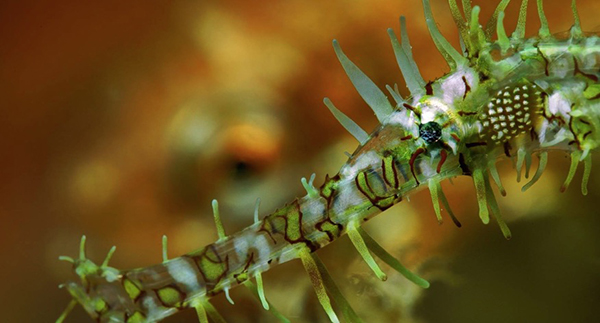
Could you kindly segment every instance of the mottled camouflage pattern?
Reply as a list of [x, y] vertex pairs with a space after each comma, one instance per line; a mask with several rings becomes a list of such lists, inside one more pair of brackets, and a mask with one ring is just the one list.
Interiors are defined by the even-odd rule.
[[[308, 195], [296, 199], [253, 225], [200, 250], [150, 267], [120, 272], [108, 266], [97, 266], [83, 257], [73, 262], [81, 281], [66, 284], [67, 289], [94, 319], [103, 322], [155, 322], [184, 308], [205, 306], [210, 297], [246, 281], [276, 265], [300, 257], [323, 247], [377, 214], [402, 200], [404, 196], [423, 186], [429, 186], [435, 204], [445, 200], [439, 186], [439, 181], [460, 175], [472, 176], [476, 187], [482, 221], [488, 223], [490, 213], [498, 220], [507, 239], [511, 233], [501, 220], [488, 177], [495, 174], [494, 162], [501, 157], [516, 157], [519, 174], [523, 162], [535, 154], [547, 159], [546, 150], [560, 149], [572, 154], [573, 164], [569, 173], [570, 178], [580, 160], [585, 161], [588, 177], [590, 154], [600, 143], [600, 39], [595, 35], [583, 35], [577, 22], [567, 39], [558, 40], [545, 32], [543, 19], [539, 37], [523, 39], [524, 17], [511, 38], [506, 37], [501, 21], [506, 3], [502, 3], [489, 25], [495, 29], [498, 16], [498, 41], [490, 41], [490, 33], [479, 25], [477, 8], [465, 7], [466, 21], [453, 1], [449, 3], [465, 44], [465, 54], [459, 54], [438, 34], [434, 23], [429, 26], [436, 44], [450, 65], [452, 72], [434, 81], [424, 84], [405, 44], [395, 43], [396, 54], [412, 95], [403, 100], [396, 91], [391, 94], [398, 104], [380, 106], [382, 93], [369, 94], [370, 86], [354, 69], [340, 49], [336, 48], [338, 56], [359, 91], [376, 112], [381, 124], [354, 153], [335, 176], [327, 177], [318, 189], [308, 186]], [[541, 175], [542, 163], [531, 184]], [[432, 14], [427, 15], [428, 1], [424, 1], [428, 23]], [[360, 128], [354, 133], [361, 142]], [[343, 121], [345, 128], [353, 126]]]

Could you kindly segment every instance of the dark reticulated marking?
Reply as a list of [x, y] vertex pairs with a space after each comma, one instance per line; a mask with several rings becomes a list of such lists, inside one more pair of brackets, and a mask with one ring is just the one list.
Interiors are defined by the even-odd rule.
[[594, 129], [591, 123], [583, 119], [579, 118], [578, 121], [583, 124], [587, 126], [591, 129], [590, 130], [586, 131], [583, 135], [582, 140], [585, 140], [589, 135], [593, 133], [593, 131], [592, 129]]
[[99, 319], [109, 310], [109, 305], [103, 300], [99, 300], [95, 305], [95, 311], [98, 316], [98, 320]]
[[249, 279], [248, 274], [248, 269], [255, 261], [254, 256], [255, 258], [255, 253], [259, 253], [257, 252], [259, 251], [254, 248], [250, 248], [247, 255], [244, 267], [243, 267], [237, 272], [233, 273], [233, 278], [236, 279], [237, 283], [240, 284], [248, 280]]
[[[121, 279], [121, 283], [124, 289], [132, 301], [137, 307], [142, 308], [142, 300], [147, 294], [139, 285], [135, 280], [129, 277], [132, 272], [126, 272]], [[123, 314], [124, 315], [123, 320], [125, 322], [143, 322], [145, 318], [144, 314], [138, 311], [131, 312], [130, 310], [126, 310]], [[100, 316], [98, 319], [100, 320]]]
[[381, 169], [382, 167], [383, 178], [386, 184], [395, 189], [398, 189], [399, 185], [398, 173], [395, 164], [394, 155], [390, 155], [382, 158], [382, 162]]
[[397, 159], [394, 159], [394, 163], [395, 169], [399, 171], [402, 176], [403, 181], [405, 182], [409, 181], [409, 178], [408, 173], [401, 161]]
[[586, 99], [591, 101], [595, 100], [600, 99], [600, 90], [598, 85], [591, 85], [588, 83], [585, 90], [584, 90], [583, 94]]
[[508, 141], [503, 144], [503, 146], [505, 155], [510, 158], [511, 157], [511, 152], [512, 148], [509, 142]]
[[539, 47], [539, 46], [535, 45], [537, 46], [535, 46], [538, 53], [542, 58], [544, 62], [544, 70], [545, 76], [549, 76], [549, 72], [548, 65], [549, 67], [549, 62], [548, 60]]
[[359, 191], [370, 201], [372, 205], [378, 208], [383, 211], [392, 206], [397, 201], [401, 200], [401, 197], [395, 194], [388, 196], [378, 196], [374, 191], [369, 183], [368, 176], [365, 171], [360, 171], [355, 178], [355, 183]]
[[[260, 231], [264, 231], [268, 233], [274, 241], [276, 241], [273, 237], [274, 234], [281, 234], [288, 243], [292, 244], [303, 243], [310, 248], [311, 251], [316, 250], [317, 246], [311, 241], [306, 238], [303, 231], [303, 226], [302, 219], [303, 215], [300, 209], [300, 204], [297, 198], [293, 202], [286, 206], [275, 211], [264, 219]], [[283, 227], [283, 231], [279, 230]]]
[[130, 299], [135, 301], [141, 293], [142, 289], [131, 279], [127, 276], [131, 273], [126, 273], [123, 277], [121, 281], [123, 287], [130, 298]]
[[419, 186], [420, 184], [415, 171], [415, 163], [416, 159], [418, 156], [426, 151], [424, 148], [420, 147], [412, 154], [410, 159], [409, 162], [410, 169], [413, 176], [415, 180], [416, 184], [416, 186]]
[[[580, 146], [580, 142], [576, 133], [574, 130], [573, 126], [573, 122], [574, 118], [571, 117], [569, 120], [568, 124], [569, 130], [573, 136], [573, 140], [569, 141], [568, 145], [569, 145], [577, 144], [578, 150], [579, 148], [581, 150]], [[571, 105], [571, 111], [574, 105], [574, 104]]]
[[[548, 110], [549, 111], [544, 110], [542, 115], [544, 118], [550, 122], [554, 122], [561, 126], [567, 126], [567, 122], [563, 117], [561, 114], [553, 114]], [[549, 94], [545, 92], [541, 92], [542, 103], [546, 106], [547, 106]]]
[[500, 90], [495, 94], [484, 108], [479, 118], [483, 127], [480, 136], [486, 142], [492, 141], [498, 144], [502, 144], [524, 133], [530, 132], [536, 124], [543, 110], [543, 100], [542, 91], [537, 85], [527, 82], [520, 82], [512, 86], [507, 86]]
[[592, 74], [586, 73], [580, 70], [578, 62], [576, 57], [573, 54], [574, 68], [574, 75], [575, 75], [579, 74], [595, 83], [597, 83], [599, 79], [598, 78], [597, 76]]
[[471, 88], [467, 81], [466, 77], [463, 74], [462, 79], [463, 80], [465, 87], [465, 91], [463, 96], [463, 100], [465, 99], [467, 95], [471, 90]]
[[470, 148], [482, 146], [486, 146], [488, 144], [485, 142], [473, 142], [469, 143], [465, 143], [466, 148]]
[[214, 288], [227, 274], [229, 271], [229, 256], [226, 254], [224, 261], [217, 252], [214, 244], [206, 246], [199, 254], [200, 255], [190, 256], [183, 255], [182, 258], [187, 257], [191, 258], [198, 268], [199, 272], [204, 280], [207, 291], [207, 294], [215, 294]]
[[470, 112], [464, 111], [460, 110], [462, 111], [458, 111], [458, 115], [461, 116], [471, 116], [479, 114], [476, 112]]
[[421, 112], [419, 111], [414, 107], [406, 103], [404, 103], [403, 106], [404, 107], [409, 110], [413, 112], [420, 120], [421, 117]]
[[148, 298], [148, 293], [144, 290], [142, 290], [140, 294], [138, 296], [134, 301], [139, 307], [143, 308], [143, 301], [147, 296]]
[[464, 155], [461, 152], [459, 155], [459, 165], [463, 173], [463, 175], [471, 176], [472, 174], [472, 172], [467, 164], [466, 164]]
[[343, 225], [335, 222], [330, 219], [330, 209], [333, 204], [336, 194], [338, 183], [341, 178], [338, 172], [334, 177], [330, 178], [327, 174], [324, 182], [319, 189], [320, 196], [326, 200], [326, 206], [324, 214], [324, 220], [320, 221], [314, 225], [317, 230], [327, 234], [329, 241], [331, 242], [341, 235], [343, 231]]
[[442, 167], [445, 162], [447, 158], [447, 151], [444, 149], [442, 149], [440, 153], [440, 159], [437, 166], [436, 170], [438, 174], [441, 172]]
[[166, 307], [173, 307], [177, 308], [182, 309], [184, 308], [183, 303], [187, 297], [186, 292], [181, 291], [176, 285], [172, 284], [161, 288], [153, 290], [156, 294], [157, 298], [162, 305]]
[[489, 75], [485, 73], [482, 71], [481, 71], [478, 73], [479, 77], [479, 81], [482, 83], [490, 79]]
[[324, 182], [320, 188], [319, 189], [320, 194], [327, 202], [327, 212], [328, 212], [331, 205], [332, 205], [336, 190], [337, 190], [337, 185], [340, 179], [340, 175], [336, 174], [334, 177], [330, 178], [329, 179], [329, 175], [326, 175]]
[[323, 232], [324, 233], [328, 236], [329, 241], [332, 242], [341, 235], [341, 234], [343, 230], [343, 225], [333, 222], [330, 218], [326, 218], [326, 219], [315, 224], [315, 228], [319, 231]]
[[432, 88], [433, 82], [434, 81], [431, 81], [429, 82], [425, 85], [426, 95], [431, 96], [433, 96], [434, 95], [433, 90], [433, 86]]

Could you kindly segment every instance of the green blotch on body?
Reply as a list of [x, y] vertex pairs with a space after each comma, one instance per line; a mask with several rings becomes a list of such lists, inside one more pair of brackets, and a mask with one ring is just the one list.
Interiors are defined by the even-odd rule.
[[325, 222], [321, 225], [320, 230], [323, 232], [329, 233], [335, 237], [339, 236], [340, 234], [339, 226], [337, 225], [335, 225], [330, 222]]
[[303, 238], [302, 231], [301, 214], [299, 210], [299, 206], [297, 201], [295, 201], [289, 205], [278, 210], [276, 212], [269, 216], [269, 221], [265, 221], [271, 225], [270, 232], [280, 232], [283, 228], [285, 231], [285, 236], [287, 240], [292, 241], [298, 241]]
[[107, 304], [104, 300], [100, 299], [98, 299], [94, 301], [94, 308], [97, 313], [101, 313], [105, 312], [108, 308], [107, 309]]
[[130, 298], [133, 300], [137, 298], [141, 292], [141, 290], [130, 280], [126, 278], [124, 278], [123, 284], [126, 291]]
[[335, 177], [330, 179], [326, 178], [325, 182], [321, 188], [321, 194], [324, 198], [329, 199], [337, 188], [337, 182], [335, 178]]
[[294, 241], [300, 240], [302, 238], [301, 221], [301, 216], [297, 206], [291, 205], [289, 211], [286, 216], [287, 220], [286, 235], [289, 240]]
[[165, 287], [159, 290], [158, 289], [157, 294], [161, 301], [166, 305], [172, 307], [178, 306], [183, 300], [183, 298], [181, 294], [178, 290], [173, 287]]
[[135, 312], [134, 314], [127, 319], [127, 323], [141, 323], [146, 322], [146, 320], [144, 316], [141, 312]]
[[395, 196], [390, 196], [388, 197], [377, 201], [377, 206], [381, 207], [382, 208], [387, 208], [392, 206], [393, 205], [396, 198]]
[[598, 98], [596, 97], [600, 96], [600, 84], [590, 84], [585, 90], [583, 93], [584, 97], [584, 98], [589, 100], [593, 98]]
[[373, 200], [377, 199], [377, 197], [369, 186], [367, 180], [367, 176], [364, 171], [357, 174], [357, 184], [360, 189], [369, 199], [369, 200]]
[[197, 261], [198, 265], [201, 269], [203, 274], [206, 279], [211, 282], [215, 282], [219, 280], [225, 273], [227, 269], [226, 264], [222, 262], [218, 262], [212, 259], [219, 259], [219, 258], [210, 247], [205, 252]]
[[398, 187], [398, 183], [395, 176], [395, 172], [393, 164], [394, 162], [393, 156], [388, 156], [384, 158], [383, 157], [383, 161], [384, 173], [386, 182], [390, 184], [394, 188]]
[[248, 274], [247, 272], [244, 272], [240, 273], [240, 274], [236, 276], [236, 280], [239, 282], [244, 282], [248, 280], [249, 278]]

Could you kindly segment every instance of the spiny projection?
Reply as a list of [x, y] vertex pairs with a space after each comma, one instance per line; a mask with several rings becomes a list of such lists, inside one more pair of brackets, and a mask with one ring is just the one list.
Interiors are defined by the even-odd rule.
[[290, 322], [266, 299], [261, 275], [272, 266], [299, 258], [307, 271], [319, 301], [332, 322], [339, 322], [338, 313], [348, 322], [361, 322], [315, 252], [347, 233], [358, 252], [379, 279], [386, 280], [387, 276], [374, 258], [379, 259], [421, 287], [427, 288], [429, 283], [407, 269], [360, 227], [364, 222], [395, 204], [420, 187], [428, 186], [438, 221], [442, 223], [441, 204], [455, 224], [460, 226], [440, 185], [443, 180], [463, 175], [473, 178], [482, 223], [488, 223], [494, 217], [506, 239], [511, 238], [511, 232], [502, 219], [491, 182], [497, 185], [501, 194], [506, 195], [494, 163], [501, 158], [514, 158], [519, 182], [524, 166], [527, 179], [533, 155], [539, 156], [539, 166], [523, 190], [529, 189], [540, 177], [546, 167], [549, 150], [561, 150], [571, 155], [571, 165], [561, 190], [567, 190], [580, 163], [584, 164], [582, 193], [587, 195], [587, 185], [591, 169], [591, 154], [600, 144], [600, 40], [597, 35], [583, 33], [574, 1], [571, 6], [575, 22], [566, 39], [558, 39], [550, 33], [541, 0], [536, 1], [541, 26], [536, 37], [524, 38], [528, 0], [522, 1], [517, 26], [509, 37], [503, 22], [509, 0], [501, 0], [485, 28], [479, 21], [480, 8], [462, 0], [462, 13], [455, 0], [449, 0], [450, 12], [458, 28], [463, 48], [459, 52], [444, 38], [437, 27], [428, 0], [423, 0], [426, 24], [435, 45], [448, 64], [451, 72], [433, 81], [425, 82], [414, 60], [404, 17], [400, 18], [400, 40], [392, 29], [388, 31], [397, 62], [410, 94], [404, 99], [396, 88], [385, 87], [392, 100], [347, 57], [337, 41], [333, 41], [334, 51], [354, 86], [381, 123], [370, 135], [339, 110], [325, 97], [324, 103], [339, 121], [361, 144], [335, 176], [327, 176], [320, 187], [314, 187], [314, 176], [300, 181], [308, 192], [259, 221], [257, 200], [254, 224], [239, 232], [227, 236], [221, 223], [217, 201], [212, 202], [218, 236], [218, 241], [197, 251], [168, 260], [166, 236], [163, 240], [163, 263], [144, 268], [122, 271], [108, 265], [114, 247], [99, 267], [85, 256], [85, 235], [81, 241], [79, 258], [60, 257], [71, 263], [79, 280], [62, 284], [74, 298], [57, 321], [62, 322], [73, 307], [79, 302], [94, 320], [102, 322], [156, 322], [185, 308], [196, 308], [200, 322], [225, 322], [208, 300], [223, 291], [231, 304], [230, 289], [241, 284], [250, 289], [262, 306], [283, 322]]

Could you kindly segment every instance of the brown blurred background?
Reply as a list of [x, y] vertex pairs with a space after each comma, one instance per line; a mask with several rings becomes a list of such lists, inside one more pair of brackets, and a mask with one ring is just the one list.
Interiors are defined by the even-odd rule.
[[[397, 83], [406, 94], [385, 29], [392, 26], [398, 34], [398, 16], [406, 15], [415, 57], [426, 80], [440, 76], [448, 70], [426, 32], [420, 0], [264, 1], [250, 4], [246, 1], [88, 1], [0, 2], [0, 94], [2, 98], [0, 180], [1, 322], [54, 322], [71, 297], [57, 285], [73, 277], [69, 264], [56, 260], [59, 255], [76, 256], [80, 235], [88, 235], [88, 255], [99, 263], [114, 243], [118, 248], [111, 265], [123, 269], [145, 266], [160, 261], [160, 237], [167, 233], [171, 257], [197, 249], [216, 238], [209, 200], [219, 198], [226, 230], [231, 233], [251, 224], [255, 198], [262, 197], [262, 216], [303, 192], [299, 179], [316, 171], [318, 186], [326, 173], [334, 174], [356, 144], [321, 104], [324, 95], [369, 131], [377, 122], [350, 84], [333, 53], [330, 40], [337, 37], [348, 56], [380, 86]], [[391, 278], [385, 283], [377, 282], [345, 238], [319, 252], [345, 294], [367, 322], [592, 322], [600, 319], [596, 308], [600, 301], [600, 256], [598, 207], [600, 170], [593, 169], [589, 196], [580, 196], [578, 176], [566, 194], [557, 193], [569, 161], [560, 154], [553, 154], [543, 179], [524, 195], [508, 160], [499, 165], [510, 196], [499, 201], [513, 231], [513, 240], [506, 242], [495, 224], [484, 226], [478, 221], [474, 192], [467, 177], [443, 186], [455, 211], [463, 222], [464, 228], [436, 224], [428, 194], [421, 192], [367, 224], [367, 229], [393, 253], [434, 283], [425, 293], [384, 267]], [[267, 297], [294, 322], [323, 322], [325, 318], [300, 264], [292, 261], [265, 274]], [[213, 301], [230, 322], [273, 322], [243, 288], [233, 290], [234, 308], [219, 296]], [[573, 24], [568, 3], [545, 2], [552, 33], [566, 31]], [[433, 1], [433, 10], [442, 32], [458, 47], [457, 36], [445, 1]], [[580, 0], [578, 4], [584, 28], [591, 31], [598, 25], [599, 2]], [[195, 322], [195, 312], [189, 310], [166, 321]], [[91, 322], [79, 307], [66, 322]], [[529, 35], [539, 27], [534, 7], [529, 9]], [[512, 3], [505, 24], [514, 26], [518, 4]], [[484, 21], [490, 15], [495, 3], [481, 2]]]

